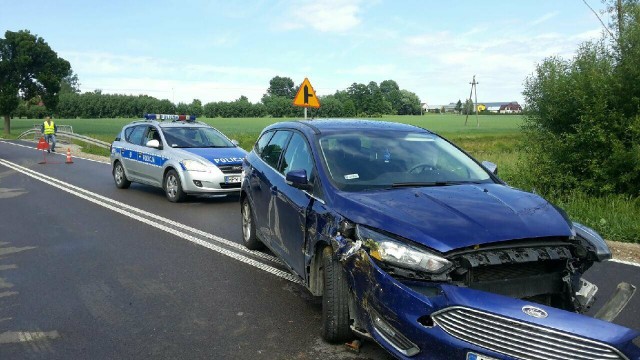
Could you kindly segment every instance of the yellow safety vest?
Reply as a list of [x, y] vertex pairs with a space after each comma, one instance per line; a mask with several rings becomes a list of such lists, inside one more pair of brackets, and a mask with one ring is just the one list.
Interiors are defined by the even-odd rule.
[[44, 134], [47, 135], [54, 134], [55, 132], [55, 126], [53, 121], [49, 122], [45, 121], [44, 124]]

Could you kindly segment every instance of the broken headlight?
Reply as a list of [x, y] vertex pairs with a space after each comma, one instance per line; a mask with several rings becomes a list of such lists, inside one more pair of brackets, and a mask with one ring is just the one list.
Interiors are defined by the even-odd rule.
[[369, 255], [378, 260], [391, 265], [407, 269], [423, 272], [437, 274], [441, 273], [451, 267], [451, 262], [437, 255], [375, 231], [361, 226], [357, 226], [357, 237], [362, 241], [364, 246], [369, 248]]

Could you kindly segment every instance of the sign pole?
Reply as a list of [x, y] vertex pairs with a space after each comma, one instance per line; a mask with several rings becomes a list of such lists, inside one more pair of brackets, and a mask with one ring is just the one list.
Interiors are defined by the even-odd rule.
[[309, 108], [305, 107], [304, 108], [304, 119], [307, 120], [307, 109]]

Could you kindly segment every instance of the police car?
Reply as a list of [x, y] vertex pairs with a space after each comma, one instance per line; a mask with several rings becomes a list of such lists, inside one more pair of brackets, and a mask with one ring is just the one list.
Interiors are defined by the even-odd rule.
[[188, 195], [207, 194], [227, 194], [239, 192], [241, 183], [242, 162], [247, 152], [238, 146], [236, 141], [231, 140], [210, 125], [196, 121], [195, 116], [185, 115], [145, 114], [144, 119], [125, 125], [112, 143], [110, 158], [115, 185], [122, 190], [128, 188], [132, 182], [140, 183], [163, 188], [169, 201], [174, 202], [183, 201]]

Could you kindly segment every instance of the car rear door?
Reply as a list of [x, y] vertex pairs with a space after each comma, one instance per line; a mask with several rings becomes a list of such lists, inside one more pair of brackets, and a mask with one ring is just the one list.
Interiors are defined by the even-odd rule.
[[272, 224], [278, 220], [273, 218], [275, 202], [272, 196], [273, 186], [273, 181], [277, 182], [282, 176], [277, 170], [281, 155], [288, 140], [292, 132], [285, 130], [280, 130], [275, 132], [260, 154], [261, 162], [255, 164], [249, 177], [250, 184], [253, 200], [256, 229], [260, 235], [261, 240], [269, 244], [276, 253], [282, 253], [282, 248], [281, 244], [272, 244], [274, 228]]

